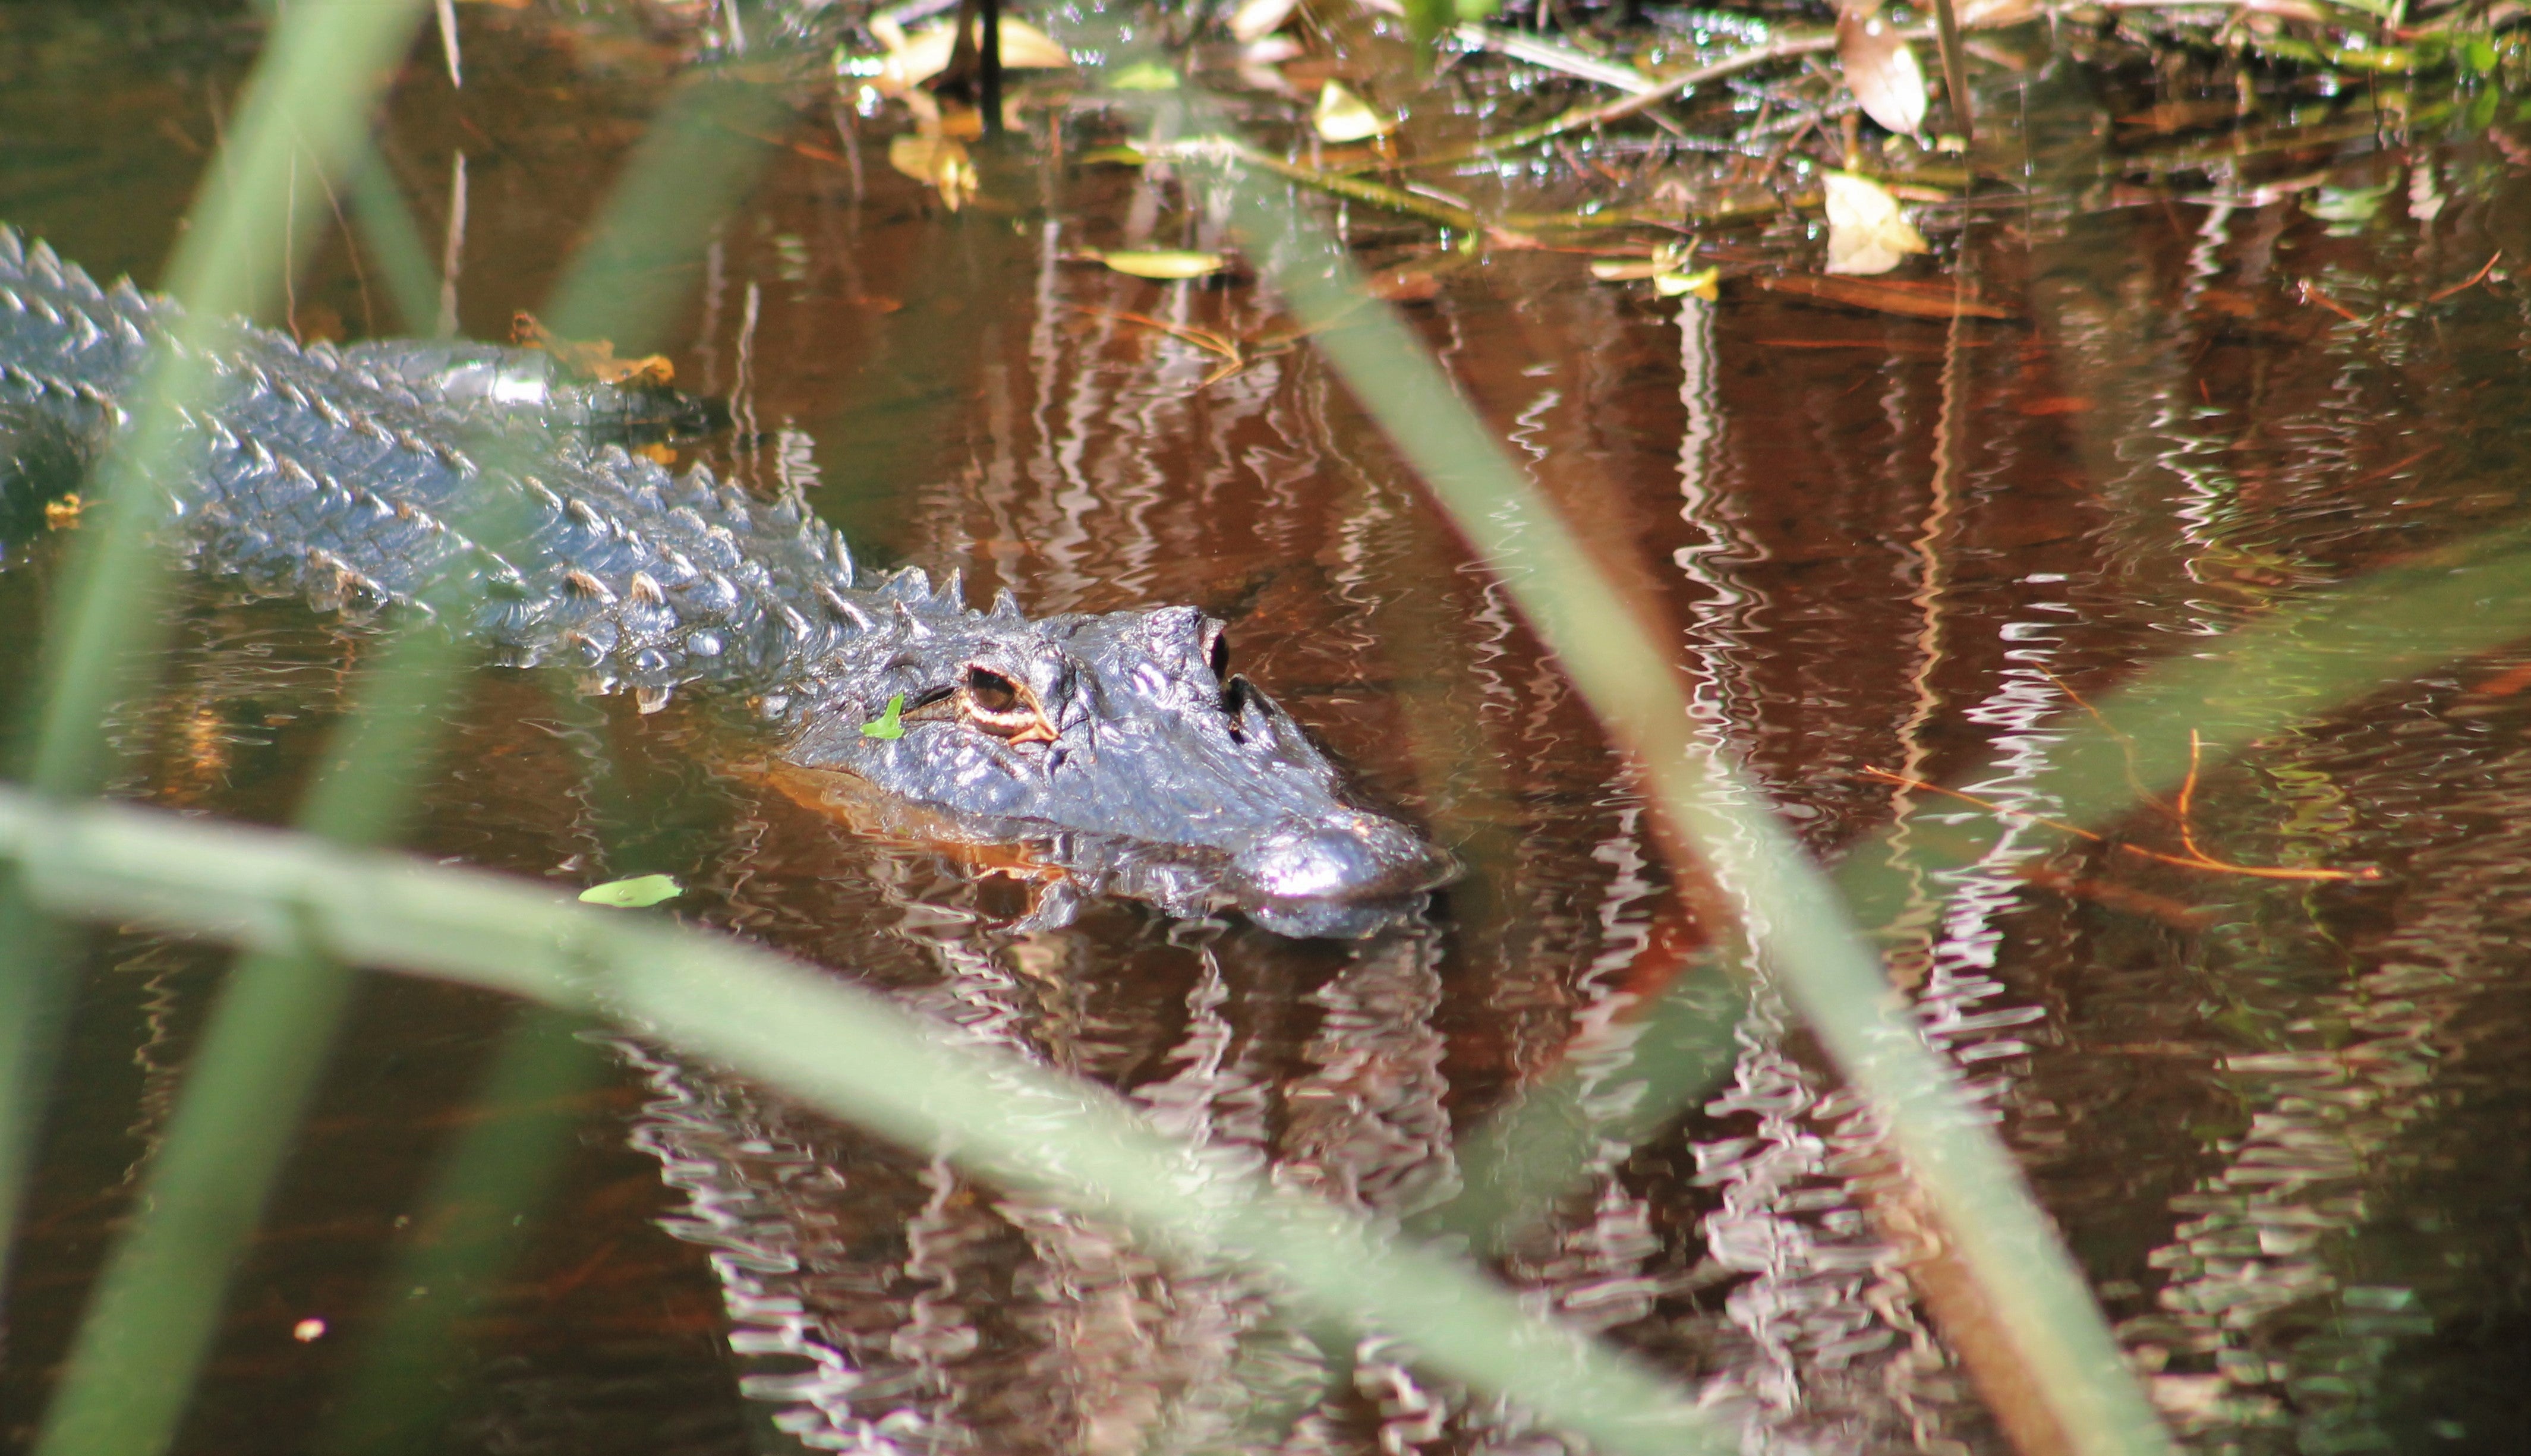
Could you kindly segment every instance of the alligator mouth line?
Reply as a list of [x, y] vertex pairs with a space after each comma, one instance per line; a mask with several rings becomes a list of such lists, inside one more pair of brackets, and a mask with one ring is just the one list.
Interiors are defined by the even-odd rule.
[[1193, 918], [1233, 910], [1268, 929], [1289, 935], [1358, 938], [1422, 921], [1430, 894], [1457, 873], [1456, 860], [1440, 854], [1412, 876], [1336, 895], [1279, 895], [1235, 887], [1228, 854], [1200, 846], [1111, 845], [1085, 856], [1087, 832], [1017, 820], [984, 821], [894, 795], [855, 773], [808, 767], [760, 755], [729, 764], [734, 773], [769, 786], [795, 805], [861, 837], [943, 856], [974, 875], [1006, 877], [1028, 888], [1031, 909], [1015, 923], [1022, 928], [1054, 927], [1067, 922], [1084, 896], [1105, 894], [1150, 902], [1167, 913]]

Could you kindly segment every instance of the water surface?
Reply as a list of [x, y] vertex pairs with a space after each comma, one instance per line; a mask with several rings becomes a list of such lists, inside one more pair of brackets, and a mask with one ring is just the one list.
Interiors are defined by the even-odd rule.
[[[657, 345], [740, 423], [700, 454], [754, 488], [801, 490], [873, 561], [950, 569], [1046, 611], [1189, 601], [1229, 622], [1241, 666], [1470, 868], [1418, 927], [1363, 943], [1304, 942], [1100, 902], [1061, 930], [1019, 930], [1030, 887], [813, 814], [756, 775], [710, 705], [580, 699], [566, 677], [482, 670], [453, 708], [416, 850], [566, 883], [664, 870], [696, 887], [677, 913], [759, 940], [1138, 1099], [1161, 1124], [1246, 1152], [1281, 1180], [1403, 1219], [1458, 1190], [1454, 1135], [1585, 1048], [1584, 1073], [1699, 940], [1627, 775], [1557, 671], [1322, 364], [1291, 349], [1208, 384], [1220, 360], [1124, 313], [1266, 339], [1281, 321], [1254, 285], [1154, 285], [1082, 262], [1086, 248], [1212, 242], [1211, 224], [1169, 183], [1036, 157], [1007, 163], [981, 205], [955, 215], [884, 162], [890, 118], [809, 115], [691, 275]], [[1975, 792], [2010, 804], [2050, 761], [2056, 713], [2305, 591], [2524, 519], [2515, 421], [2530, 417], [2522, 294], [2505, 278], [2435, 298], [2525, 238], [2524, 138], [2483, 120], [2305, 146], [2155, 187], [2096, 185], [2184, 145], [2110, 128], [2153, 93], [2064, 62], [2021, 82], [2036, 146], [2022, 198], [1942, 219], [1942, 253], [2017, 315], [1953, 325], [1825, 308], [1740, 283], [1684, 306], [1594, 282], [1573, 255], [1493, 251], [1408, 315], [1519, 462], [1661, 614], [1708, 732], [1745, 758], [1809, 845], [1828, 857], [1872, 834], [1976, 812], [1892, 788], [1867, 766], [1937, 782], [1999, 758]], [[416, 1305], [455, 1318], [415, 1450], [1546, 1451], [1551, 1443], [1398, 1358], [1287, 1326], [1231, 1271], [1168, 1268], [1104, 1230], [852, 1132], [662, 1050], [446, 986], [374, 977], [247, 1269], [181, 1449], [300, 1450], [340, 1420], [364, 1345]], [[2504, 1450], [2522, 1422], [2531, 871], [2522, 658], [2452, 664], [2265, 742], [2198, 786], [2199, 841], [2242, 865], [2379, 868], [2370, 883], [2272, 881], [2159, 866], [2028, 827], [1968, 870], [1912, 869], [1915, 895], [1880, 936], [1896, 980], [1995, 1114], [2177, 1426], [2211, 1451]], [[1605, 1145], [1589, 1183], [1502, 1261], [1552, 1308], [1677, 1370], [1766, 1450], [2000, 1449], [2000, 1440], [1856, 1196], [1873, 1134], [1772, 994], [1758, 987], [1730, 1071], [1677, 1126], [1641, 1146]], [[454, 94], [424, 49], [398, 84], [379, 152], [425, 240], [442, 245], [463, 197], [452, 316], [480, 338], [546, 300], [691, 37], [611, 17], [468, 7], [469, 84]], [[154, 281], [252, 54], [252, 27], [181, 10], [27, 6], [0, 20], [0, 213], [97, 269]], [[109, 931], [95, 940], [0, 1360], [0, 1445], [24, 1441], [196, 1041], [225, 961], [207, 948]], [[120, 793], [195, 812], [284, 819], [379, 630], [188, 579], [163, 677], [105, 726], [133, 756]], [[518, 1125], [545, 1150], [492, 1209], [518, 1214], [506, 1261], [459, 1286], [395, 1283], [429, 1247], [432, 1170], [469, 1128]], [[424, 332], [330, 227], [289, 304], [304, 332]], [[2333, 221], [2257, 182], [2285, 169], [2383, 198], [2370, 219]], [[11, 621], [40, 623], [60, 549], [41, 542], [0, 584]], [[1421, 234], [1353, 214], [1366, 263], [1397, 261]], [[1737, 237], [1752, 256], [1815, 254], [1783, 228]], [[475, 1108], [489, 1069], [521, 1068], [522, 1100]], [[2116, 828], [2171, 849], [2176, 827], [2148, 812]], [[29, 631], [0, 648], [23, 682]]]

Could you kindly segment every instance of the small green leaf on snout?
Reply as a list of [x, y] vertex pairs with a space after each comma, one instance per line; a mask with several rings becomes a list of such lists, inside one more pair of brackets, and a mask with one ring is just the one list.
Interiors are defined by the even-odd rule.
[[578, 897], [582, 902], [617, 908], [646, 908], [676, 897], [685, 892], [675, 877], [661, 873], [652, 873], [600, 883], [584, 890]]
[[882, 740], [894, 740], [902, 738], [905, 730], [902, 721], [902, 713], [905, 703], [905, 695], [900, 693], [891, 697], [882, 714], [874, 720], [863, 725], [860, 731], [866, 737]]

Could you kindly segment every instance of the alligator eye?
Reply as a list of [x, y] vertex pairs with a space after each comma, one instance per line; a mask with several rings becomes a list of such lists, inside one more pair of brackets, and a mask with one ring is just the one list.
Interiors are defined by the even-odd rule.
[[969, 721], [979, 728], [1013, 743], [1055, 742], [1058, 737], [1030, 691], [999, 672], [970, 664], [958, 693], [960, 703]]
[[1229, 676], [1230, 650], [1225, 632], [1214, 632], [1208, 647], [1209, 664], [1217, 682], [1227, 683]]
[[966, 689], [976, 707], [983, 711], [998, 715], [1009, 713], [1019, 706], [1018, 687], [1008, 678], [982, 667], [971, 666], [967, 669]]

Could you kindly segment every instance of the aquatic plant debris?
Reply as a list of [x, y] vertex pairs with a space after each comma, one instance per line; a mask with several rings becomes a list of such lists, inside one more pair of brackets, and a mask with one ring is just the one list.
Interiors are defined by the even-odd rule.
[[1221, 271], [1227, 264], [1223, 254], [1213, 252], [1151, 250], [1122, 250], [1101, 252], [1097, 255], [1110, 270], [1149, 280], [1171, 281], [1197, 278]]
[[1658, 296], [1665, 298], [1692, 295], [1710, 302], [1717, 297], [1719, 269], [1712, 265], [1691, 273], [1686, 266], [1694, 252], [1693, 242], [1658, 246], [1649, 258], [1641, 260], [1618, 258], [1593, 259], [1589, 268], [1595, 278], [1602, 281], [1651, 280]]
[[616, 908], [633, 909], [647, 908], [683, 895], [685, 889], [674, 877], [663, 873], [651, 873], [608, 881], [584, 889], [577, 897], [580, 902]]
[[1384, 135], [1398, 125], [1394, 119], [1381, 116], [1357, 94], [1340, 83], [1330, 80], [1321, 90], [1312, 122], [1320, 137], [1327, 141], [1340, 143], [1365, 140]]
[[673, 363], [663, 356], [654, 354], [631, 361], [617, 357], [611, 339], [570, 340], [555, 335], [534, 314], [524, 309], [513, 312], [512, 337], [514, 344], [547, 353], [576, 375], [608, 384], [663, 387], [673, 382]]
[[1858, 104], [1874, 121], [1894, 134], [1913, 136], [1920, 131], [1929, 106], [1927, 86], [1921, 64], [1898, 30], [1877, 15], [1877, 0], [1841, 7], [1835, 31], [1841, 73]]
[[1829, 237], [1826, 271], [1830, 274], [1869, 275], [1890, 271], [1909, 254], [1929, 252], [1930, 244], [1903, 214], [1897, 197], [1882, 184], [1850, 172], [1823, 173]]
[[900, 740], [904, 734], [902, 715], [905, 704], [905, 695], [899, 693], [891, 697], [881, 716], [862, 726], [860, 732], [865, 737], [880, 740]]
[[2370, 881], [2382, 878], [2382, 871], [2374, 866], [2345, 870], [2321, 868], [2248, 866], [2216, 858], [2199, 846], [2190, 812], [2200, 772], [2203, 748], [2200, 734], [2192, 729], [2189, 770], [2170, 812], [2185, 852], [2176, 854], [2117, 840], [2065, 821], [2009, 808], [1984, 797], [1868, 764], [1859, 770], [1863, 777], [1962, 802], [1995, 814], [2063, 832], [2127, 855], [2184, 868], [2262, 879], [2316, 881]]

